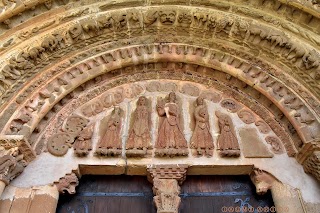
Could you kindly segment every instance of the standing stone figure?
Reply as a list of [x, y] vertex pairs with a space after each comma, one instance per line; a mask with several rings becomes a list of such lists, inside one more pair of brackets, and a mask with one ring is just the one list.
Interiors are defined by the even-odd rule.
[[133, 124], [131, 129], [129, 133], [129, 137], [126, 144], [126, 155], [129, 156], [142, 156], [146, 154], [147, 154], [147, 149], [152, 147], [151, 146], [151, 140], [150, 129], [151, 125], [150, 112], [147, 105], [147, 99], [145, 96], [141, 96], [138, 100], [137, 103], [137, 107], [133, 114]]
[[160, 100], [157, 105], [157, 109], [158, 115], [162, 118], [159, 123], [158, 137], [155, 146], [156, 149], [154, 153], [158, 156], [162, 156], [166, 155], [171, 156], [184, 155], [184, 156], [188, 155], [188, 150], [187, 141], [185, 140], [180, 122], [180, 114], [178, 105], [176, 102], [176, 94], [173, 92], [171, 92], [168, 97], [167, 104], [164, 100]]
[[206, 156], [211, 157], [213, 154], [213, 150], [214, 146], [212, 137], [210, 133], [209, 117], [207, 108], [204, 102], [204, 98], [202, 97], [198, 97], [196, 101], [197, 105], [195, 109], [194, 115], [196, 122], [195, 128], [193, 134], [191, 138], [190, 145], [191, 148], [196, 150], [196, 154], [200, 156], [205, 154]]
[[218, 147], [220, 151], [220, 155], [223, 157], [239, 157], [240, 155], [240, 149], [236, 135], [233, 126], [232, 119], [227, 114], [219, 113], [221, 112], [216, 112], [216, 116], [218, 117], [218, 122], [220, 130], [220, 135], [217, 141]]
[[100, 155], [104, 155], [111, 156], [121, 155], [122, 151], [122, 144], [120, 132], [121, 131], [121, 127], [122, 121], [121, 123], [122, 112], [120, 108], [119, 107], [115, 107], [110, 118], [109, 119], [107, 123], [107, 129], [103, 135], [103, 136], [97, 145], [96, 154]]
[[89, 153], [92, 149], [92, 142], [91, 140], [94, 128], [94, 124], [91, 124], [83, 129], [77, 137], [77, 138], [74, 143], [73, 146], [75, 154], [80, 157], [88, 155]]

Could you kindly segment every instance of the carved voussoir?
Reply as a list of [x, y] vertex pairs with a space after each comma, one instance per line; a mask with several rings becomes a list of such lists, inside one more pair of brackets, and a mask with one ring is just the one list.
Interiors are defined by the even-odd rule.
[[77, 175], [74, 173], [70, 173], [72, 174], [67, 174], [63, 177], [59, 179], [59, 181], [53, 183], [56, 185], [56, 186], [59, 192], [59, 193], [64, 194], [67, 192], [69, 194], [75, 194], [76, 192], [75, 188], [79, 185], [79, 181]]

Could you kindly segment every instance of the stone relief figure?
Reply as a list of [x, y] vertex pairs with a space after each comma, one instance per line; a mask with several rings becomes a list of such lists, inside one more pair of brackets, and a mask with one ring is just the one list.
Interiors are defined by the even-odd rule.
[[94, 124], [91, 124], [83, 129], [77, 137], [73, 145], [74, 151], [75, 154], [80, 157], [88, 155], [89, 153], [92, 149], [92, 142], [91, 140], [94, 129]]
[[223, 157], [239, 157], [240, 155], [240, 148], [238, 142], [238, 140], [235, 133], [233, 125], [232, 120], [227, 114], [219, 113], [221, 112], [216, 112], [216, 116], [218, 117], [218, 123], [220, 130], [220, 135], [217, 140], [218, 148], [220, 151], [220, 155]]
[[212, 136], [210, 133], [209, 117], [207, 108], [204, 102], [204, 98], [202, 97], [198, 97], [196, 101], [197, 106], [196, 107], [194, 113], [194, 117], [196, 121], [196, 123], [193, 134], [191, 138], [190, 144], [190, 148], [195, 149], [196, 153], [196, 155], [201, 156], [205, 154], [207, 157], [211, 157], [213, 154], [213, 150], [214, 146]]
[[133, 114], [133, 124], [131, 129], [129, 133], [129, 137], [126, 144], [126, 155], [129, 156], [143, 156], [147, 154], [147, 149], [151, 148], [151, 139], [150, 130], [151, 126], [150, 111], [147, 104], [148, 100], [145, 96], [140, 96], [137, 102], [137, 107]]
[[121, 155], [122, 151], [122, 144], [121, 137], [120, 133], [122, 124], [121, 119], [122, 121], [122, 111], [119, 106], [115, 106], [111, 116], [108, 121], [107, 124], [107, 128], [103, 135], [101, 139], [98, 143], [96, 151], [96, 154], [101, 155], [114, 156]]
[[27, 166], [27, 162], [23, 159], [23, 154], [20, 154], [19, 151], [18, 147], [14, 147], [16, 148], [11, 148], [7, 154], [1, 157], [0, 158], [0, 179], [8, 185], [11, 180], [12, 180], [23, 172], [24, 168]]
[[180, 155], [184, 156], [188, 155], [188, 149], [187, 142], [183, 135], [182, 128], [180, 122], [180, 116], [179, 107], [176, 101], [176, 94], [172, 91], [168, 96], [167, 103], [162, 99], [158, 102], [157, 107], [157, 111], [160, 118], [161, 118], [159, 124], [158, 137], [155, 146], [156, 150], [155, 151], [155, 156], [163, 156], [167, 155], [171, 157]]

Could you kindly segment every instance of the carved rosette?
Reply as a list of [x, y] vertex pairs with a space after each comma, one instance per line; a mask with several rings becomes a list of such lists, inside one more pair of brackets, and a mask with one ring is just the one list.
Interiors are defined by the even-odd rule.
[[71, 174], [66, 174], [64, 177], [60, 178], [58, 182], [54, 182], [60, 194], [65, 194], [66, 192], [70, 194], [75, 194], [76, 192], [75, 188], [79, 185], [78, 177], [77, 177], [75, 173], [69, 173]]
[[158, 165], [148, 166], [147, 170], [148, 172], [148, 177], [149, 181], [153, 183], [154, 202], [157, 208], [157, 213], [178, 213], [179, 207], [181, 202], [181, 198], [179, 197], [180, 191], [180, 186], [185, 179], [188, 165], [180, 165]]

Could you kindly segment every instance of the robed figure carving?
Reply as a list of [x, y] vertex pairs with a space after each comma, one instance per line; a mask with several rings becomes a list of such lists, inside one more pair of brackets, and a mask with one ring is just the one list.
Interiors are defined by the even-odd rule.
[[129, 136], [126, 145], [126, 155], [134, 157], [135, 156], [143, 156], [147, 154], [147, 149], [151, 149], [151, 137], [150, 133], [151, 123], [150, 111], [148, 105], [148, 100], [145, 96], [141, 96], [138, 100], [137, 102], [137, 106], [135, 110], [132, 115], [133, 119], [132, 126], [129, 132]]
[[96, 154], [101, 155], [114, 156], [121, 155], [122, 153], [122, 142], [121, 138], [122, 114], [123, 114], [121, 109], [119, 108], [121, 107], [116, 106], [113, 111], [107, 123], [106, 131], [104, 132], [102, 137], [98, 143], [97, 145]]
[[194, 117], [196, 122], [193, 134], [191, 138], [190, 144], [190, 148], [194, 149], [193, 152], [194, 155], [199, 156], [205, 155], [208, 157], [212, 157], [213, 153], [214, 146], [212, 136], [210, 132], [209, 117], [207, 108], [204, 102], [204, 98], [202, 97], [198, 97], [196, 101], [197, 106], [196, 107], [194, 113]]
[[92, 149], [92, 143], [91, 139], [93, 134], [94, 128], [94, 124], [91, 124], [89, 125], [83, 129], [77, 137], [73, 145], [74, 151], [75, 154], [80, 157], [85, 156], [87, 156]]
[[162, 99], [158, 102], [157, 107], [157, 111], [160, 118], [158, 136], [155, 146], [155, 155], [160, 156], [164, 156], [166, 155], [171, 157], [174, 156], [188, 156], [188, 149], [187, 142], [184, 137], [182, 129], [180, 122], [180, 110], [178, 105], [176, 102], [176, 94], [173, 92], [171, 92], [168, 97], [166, 102]]
[[237, 138], [235, 133], [234, 128], [232, 121], [232, 119], [226, 114], [221, 113], [217, 111], [216, 115], [218, 118], [218, 122], [220, 130], [220, 134], [217, 141], [218, 147], [220, 151], [220, 155], [223, 157], [239, 157], [240, 155], [240, 149]]

